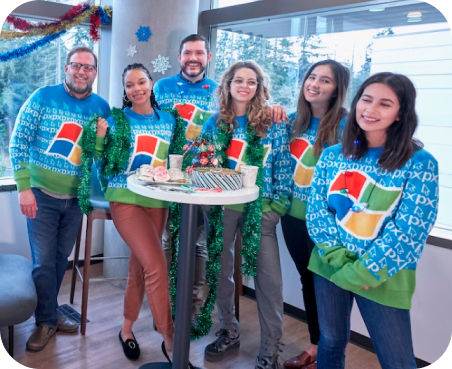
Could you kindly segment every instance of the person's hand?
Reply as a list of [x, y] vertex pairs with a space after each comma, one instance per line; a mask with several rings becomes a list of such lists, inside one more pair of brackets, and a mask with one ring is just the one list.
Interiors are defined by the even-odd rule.
[[283, 107], [279, 105], [272, 105], [271, 107], [272, 113], [271, 111], [272, 117], [274, 122], [279, 123], [280, 123], [289, 119], [288, 118], [286, 114], [286, 109]]
[[19, 192], [19, 203], [22, 214], [26, 216], [28, 218], [32, 219], [36, 217], [36, 212], [38, 209], [36, 199], [31, 189], [30, 189]]
[[97, 126], [97, 132], [96, 136], [99, 137], [105, 137], [108, 128], [108, 124], [107, 121], [103, 118], [99, 117], [98, 119]]
[[[363, 288], [364, 290], [368, 290], [370, 288], [368, 286], [364, 286]], [[375, 286], [373, 287], [371, 288], [378, 288]]]

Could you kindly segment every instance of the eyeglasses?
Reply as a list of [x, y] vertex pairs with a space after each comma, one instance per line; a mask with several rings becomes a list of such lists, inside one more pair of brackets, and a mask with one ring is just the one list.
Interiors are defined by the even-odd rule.
[[230, 81], [233, 83], [237, 86], [241, 86], [246, 85], [250, 88], [256, 88], [258, 84], [259, 83], [255, 80], [248, 80], [246, 81], [242, 79], [238, 78], [235, 79]]
[[86, 72], [92, 72], [97, 69], [96, 68], [95, 66], [88, 64], [83, 64], [74, 62], [70, 62], [69, 64], [73, 70], [80, 70], [83, 66], [83, 70]]

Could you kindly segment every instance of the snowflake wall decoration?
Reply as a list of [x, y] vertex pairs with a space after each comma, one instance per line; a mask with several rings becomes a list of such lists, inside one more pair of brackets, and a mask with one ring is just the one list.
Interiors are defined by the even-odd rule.
[[127, 53], [127, 57], [128, 56], [135, 57], [133, 56], [137, 53], [136, 46], [136, 45], [128, 45], [130, 46], [126, 49]]
[[158, 73], [165, 74], [165, 73], [171, 66], [169, 63], [169, 57], [166, 57], [162, 56], [159, 54], [157, 58], [153, 61], [150, 62], [152, 63], [154, 68], [153, 73], [157, 72]]
[[140, 27], [136, 33], [138, 40], [143, 42], [146, 41], [146, 43], [152, 34], [150, 30], [149, 26], [145, 27], [144, 26], [140, 26]]

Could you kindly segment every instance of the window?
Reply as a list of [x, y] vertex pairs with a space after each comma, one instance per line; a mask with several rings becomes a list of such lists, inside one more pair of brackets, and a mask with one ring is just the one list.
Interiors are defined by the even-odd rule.
[[[80, 26], [72, 29], [65, 35], [45, 46], [24, 57], [16, 59], [0, 64], [0, 177], [12, 177], [11, 163], [9, 157], [9, 143], [19, 109], [29, 96], [37, 89], [44, 86], [61, 83], [65, 77], [64, 68], [66, 61], [67, 51], [75, 45], [85, 45], [93, 48], [93, 44], [89, 34], [89, 28]], [[26, 39], [0, 40], [0, 53], [15, 49], [37, 40], [38, 38]], [[10, 24], [4, 23], [3, 29], [10, 29]]]
[[304, 74], [312, 63], [327, 58], [335, 59], [350, 68], [352, 78], [346, 103], [347, 107], [362, 82], [373, 73], [388, 71], [406, 74], [414, 83], [418, 91], [417, 107], [420, 123], [417, 135], [439, 162], [440, 206], [436, 229], [449, 230], [452, 237], [452, 215], [446, 204], [452, 204], [452, 165], [450, 161], [452, 154], [452, 121], [449, 117], [448, 105], [452, 98], [452, 41], [450, 28], [444, 16], [434, 7], [424, 2], [414, 1], [394, 2], [389, 5], [331, 11], [314, 15], [280, 18], [273, 18], [251, 22], [217, 27], [212, 34], [213, 64], [214, 70], [210, 72], [218, 82], [222, 73], [236, 60], [256, 60], [270, 76], [272, 101], [286, 107], [289, 112], [296, 110], [296, 104]]
[[248, 3], [256, 1], [262, 1], [260, 0], [214, 0], [212, 6], [212, 8], [221, 8]]

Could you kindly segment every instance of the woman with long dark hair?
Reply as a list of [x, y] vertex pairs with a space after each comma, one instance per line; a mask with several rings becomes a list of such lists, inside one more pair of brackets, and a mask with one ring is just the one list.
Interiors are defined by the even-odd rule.
[[230, 169], [239, 170], [242, 165], [251, 165], [259, 167], [257, 184], [261, 189], [262, 196], [260, 208], [254, 210], [261, 214], [258, 226], [250, 224], [251, 217], [249, 204], [225, 206], [223, 218], [223, 247], [221, 259], [221, 268], [217, 290], [217, 304], [221, 327], [217, 334], [218, 338], [205, 348], [205, 361], [219, 361], [240, 347], [239, 325], [235, 315], [234, 294], [234, 245], [237, 232], [241, 229], [243, 237], [243, 243], [247, 242], [247, 232], [252, 226], [260, 242], [256, 260], [257, 276], [254, 278], [261, 334], [261, 343], [255, 366], [256, 369], [278, 369], [282, 367], [278, 357], [280, 340], [283, 332], [283, 310], [282, 277], [276, 228], [281, 216], [285, 214], [288, 208], [291, 189], [291, 175], [289, 165], [288, 137], [285, 124], [274, 124], [271, 117], [271, 111], [267, 104], [269, 97], [266, 76], [258, 65], [251, 61], [240, 61], [233, 64], [223, 75], [219, 88], [220, 102], [220, 112], [212, 116], [203, 126], [203, 132], [214, 131], [221, 154], [229, 164]]
[[428, 235], [436, 220], [438, 201], [438, 168], [436, 159], [413, 137], [418, 124], [415, 108], [416, 91], [414, 85], [406, 76], [387, 72], [373, 75], [363, 83], [353, 100], [342, 138], [341, 144], [325, 149], [315, 169], [307, 215], [307, 226], [315, 245], [308, 268], [315, 273], [314, 277], [321, 336], [318, 349], [317, 366], [321, 369], [342, 369], [345, 365], [345, 351], [350, 335], [350, 320], [352, 305], [356, 301], [370, 335], [382, 368], [416, 368], [410, 324], [410, 308], [416, 282], [416, 268]]
[[[107, 121], [113, 135], [123, 135], [130, 130], [130, 137], [123, 137], [131, 142], [128, 160], [120, 173], [109, 177], [105, 197], [110, 203], [111, 215], [116, 228], [131, 250], [128, 279], [124, 302], [124, 321], [118, 336], [125, 354], [129, 359], [137, 360], [141, 350], [131, 329], [139, 314], [145, 293], [156, 325], [163, 337], [162, 350], [170, 362], [172, 357], [174, 328], [171, 311], [168, 284], [168, 278], [165, 258], [161, 245], [162, 234], [168, 214], [169, 203], [145, 197], [132, 192], [127, 187], [127, 177], [132, 174], [143, 164], [154, 166], [166, 165], [169, 149], [176, 123], [175, 119], [171, 114], [160, 111], [154, 95], [152, 79], [148, 70], [141, 64], [132, 64], [126, 67], [122, 76], [124, 88], [123, 111], [114, 108], [112, 115]], [[103, 146], [98, 144], [96, 152], [102, 152]]]
[[346, 112], [343, 106], [347, 91], [350, 75], [348, 69], [341, 64], [333, 60], [323, 60], [312, 65], [304, 76], [302, 87], [300, 91], [296, 112], [289, 115], [291, 138], [290, 150], [292, 158], [293, 186], [293, 192], [290, 209], [281, 219], [283, 233], [287, 247], [301, 277], [303, 297], [310, 336], [311, 346], [299, 355], [287, 360], [284, 364], [287, 369], [314, 368], [317, 354], [317, 347], [320, 336], [314, 287], [313, 274], [308, 269], [309, 258], [314, 245], [308, 233], [306, 226], [306, 207], [308, 203], [311, 181], [315, 166], [324, 148], [338, 143], [339, 136], [345, 122]]

